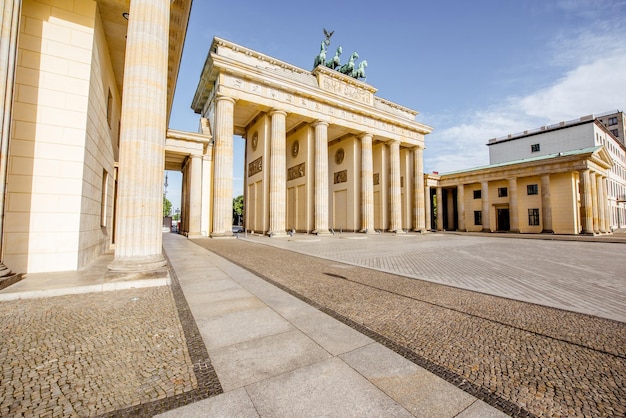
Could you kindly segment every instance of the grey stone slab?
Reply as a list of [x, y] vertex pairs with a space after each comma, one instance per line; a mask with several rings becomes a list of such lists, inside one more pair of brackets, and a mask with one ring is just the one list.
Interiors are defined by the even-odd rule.
[[462, 390], [398, 355], [380, 344], [373, 344], [341, 356], [347, 363], [417, 417], [453, 417], [470, 406], [476, 399]]
[[456, 418], [506, 418], [510, 416], [501, 411], [495, 408], [480, 400], [476, 400], [473, 404], [456, 416]]
[[196, 322], [208, 350], [285, 332], [294, 329], [292, 325], [281, 317], [276, 312], [266, 307], [261, 309], [254, 309], [227, 314], [214, 318], [196, 318]]
[[324, 350], [298, 330], [288, 332], [209, 351], [212, 362], [224, 391], [228, 391], [285, 373], [331, 357], [329, 353]]
[[244, 297], [232, 298], [224, 300], [217, 300], [210, 303], [203, 303], [203, 294], [198, 295], [192, 295], [186, 298], [188, 302], [194, 304], [193, 311], [194, 317], [198, 319], [209, 319], [219, 317], [226, 314], [244, 311], [259, 309], [266, 307], [264, 303], [257, 298], [251, 295]]
[[348, 352], [372, 343], [373, 340], [322, 312], [318, 312], [312, 315], [296, 317], [291, 321], [294, 325], [327, 350], [334, 355], [337, 355]]
[[249, 397], [244, 389], [239, 389], [197, 402], [157, 415], [155, 417], [164, 418], [193, 418], [216, 417], [259, 418], [259, 416]]
[[260, 415], [264, 417], [391, 417], [411, 417], [408, 411], [403, 408], [338, 358], [336, 357], [263, 381], [247, 386], [247, 390]]

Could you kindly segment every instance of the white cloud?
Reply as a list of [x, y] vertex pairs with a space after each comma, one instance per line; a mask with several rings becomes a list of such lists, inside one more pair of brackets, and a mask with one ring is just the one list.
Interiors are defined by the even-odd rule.
[[[615, 19], [602, 21], [592, 27], [596, 32], [581, 30], [574, 36], [559, 35], [546, 53], [552, 56], [550, 64], [564, 68], [562, 76], [549, 85], [523, 96], [507, 98], [485, 109], [472, 109], [462, 114], [443, 116], [429, 120], [429, 124], [437, 129], [425, 139], [427, 147], [424, 160], [426, 173], [433, 170], [445, 172], [474, 167], [488, 164], [488, 149], [485, 145], [489, 139], [536, 128], [545, 125], [578, 118], [590, 114], [597, 114], [617, 109], [626, 110], [626, 48], [622, 40], [626, 35], [623, 25], [615, 26]], [[576, 11], [581, 0], [565, 0], [559, 3], [562, 9]]]

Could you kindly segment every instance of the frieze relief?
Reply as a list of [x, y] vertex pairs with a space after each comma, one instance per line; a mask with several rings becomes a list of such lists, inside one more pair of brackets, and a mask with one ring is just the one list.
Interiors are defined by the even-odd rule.
[[262, 157], [260, 157], [248, 164], [248, 177], [250, 177], [261, 172], [262, 170]]
[[287, 178], [288, 181], [294, 180], [305, 176], [305, 163], [304, 162], [300, 164], [299, 164], [288, 169]]
[[[418, 137], [418, 134], [404, 127], [399, 127], [394, 124], [367, 116], [341, 109], [312, 100], [309, 98], [301, 97], [285, 91], [261, 85], [230, 75], [225, 75], [224, 84], [244, 92], [249, 92], [258, 95], [264, 96], [273, 100], [281, 101], [316, 111], [329, 116], [338, 117], [350, 122], [360, 123], [366, 126], [382, 129], [395, 134], [399, 134], [408, 139], [414, 139]], [[324, 89], [366, 103], [370, 102], [371, 93], [356, 86], [352, 86], [340, 81], [328, 77], [324, 77], [321, 84]]]
[[335, 172], [334, 175], [334, 184], [344, 183], [347, 182], [347, 170], [341, 170], [343, 171]]

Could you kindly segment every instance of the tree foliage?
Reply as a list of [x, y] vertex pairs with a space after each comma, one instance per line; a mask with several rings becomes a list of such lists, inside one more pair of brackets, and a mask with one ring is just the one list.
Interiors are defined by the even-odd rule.
[[240, 216], [243, 214], [243, 195], [236, 196], [238, 197], [233, 198], [233, 217]]
[[170, 215], [171, 213], [172, 205], [171, 201], [168, 200], [164, 193], [163, 198], [163, 217], [166, 217]]

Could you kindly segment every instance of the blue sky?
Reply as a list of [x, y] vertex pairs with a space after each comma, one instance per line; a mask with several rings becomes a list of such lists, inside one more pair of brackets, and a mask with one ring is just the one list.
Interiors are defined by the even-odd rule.
[[[219, 2], [212, 0], [194, 0], [169, 128], [197, 132], [199, 115], [193, 113], [190, 106], [209, 47], [214, 36], [220, 37], [306, 69], [311, 69], [325, 28], [333, 31], [330, 50], [342, 45], [345, 59], [353, 50], [368, 61], [367, 82], [378, 89], [378, 96], [419, 111], [418, 121], [434, 127], [434, 131], [425, 137], [424, 172], [444, 172], [488, 164], [488, 150], [485, 145], [489, 139], [587, 115], [626, 107], [626, 0], [464, 0], [430, 1], [410, 0], [310, 1], [284, 0]], [[236, 138], [235, 145], [234, 194], [243, 194], [243, 140]], [[175, 208], [180, 206], [180, 174], [169, 173], [168, 197]]]

